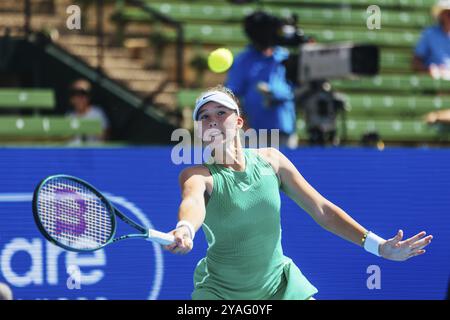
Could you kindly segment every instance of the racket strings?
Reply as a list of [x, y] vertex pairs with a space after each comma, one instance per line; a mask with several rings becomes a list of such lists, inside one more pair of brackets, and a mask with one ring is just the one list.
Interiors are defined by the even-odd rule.
[[63, 178], [59, 178], [50, 180], [41, 187], [38, 200], [38, 210], [40, 219], [43, 226], [47, 233], [55, 240], [67, 246], [83, 250], [95, 249], [106, 243], [109, 239], [113, 231], [113, 227], [109, 209], [97, 195], [84, 185], [72, 180]]

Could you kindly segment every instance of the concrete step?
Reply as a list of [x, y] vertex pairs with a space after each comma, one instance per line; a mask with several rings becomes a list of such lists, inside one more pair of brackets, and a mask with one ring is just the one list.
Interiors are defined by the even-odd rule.
[[59, 43], [70, 46], [71, 45], [92, 46], [96, 46], [97, 44], [97, 37], [93, 36], [85, 35], [77, 35], [61, 34], [58, 39], [58, 43]]
[[133, 91], [141, 92], [143, 96], [148, 95], [152, 93], [159, 88], [160, 84], [161, 83], [156, 81], [142, 80], [132, 80], [130, 81], [124, 81], [128, 87], [129, 88]]
[[[30, 21], [31, 28], [35, 30], [39, 30], [45, 28], [43, 27], [50, 28], [55, 28], [60, 26], [64, 24], [65, 20], [55, 15], [39, 14], [35, 14]], [[21, 13], [8, 13], [0, 12], [0, 19], [2, 27], [21, 28], [23, 27], [25, 22], [24, 15]]]
[[1, 12], [23, 12], [24, 10], [24, 1], [9, 1], [3, 0], [0, 8], [1, 10]]
[[173, 111], [177, 109], [176, 100], [176, 98], [175, 94], [169, 93], [161, 93], [155, 97], [155, 103], [163, 105], [167, 107], [167, 109]]
[[[178, 107], [176, 101], [176, 96], [174, 93], [162, 92], [155, 96], [154, 99], [155, 104], [163, 106], [164, 109], [171, 111], [175, 111]], [[142, 90], [133, 90], [137, 95], [143, 98], [147, 97], [149, 94], [149, 92]]]
[[[97, 48], [92, 46], [74, 45], [69, 45], [62, 43], [57, 43], [77, 56], [90, 57], [97, 57]], [[113, 48], [105, 48], [103, 52], [105, 57], [112, 58], [128, 58], [128, 52], [125, 48], [115, 47]]]
[[173, 94], [177, 92], [179, 90], [178, 85], [176, 82], [171, 82], [167, 84], [164, 88], [164, 92]]
[[[114, 69], [123, 70], [123, 72], [133, 70], [141, 70], [143, 69], [144, 61], [142, 60], [132, 60], [124, 58], [117, 58], [113, 59], [108, 57], [103, 59], [103, 68], [108, 69]], [[86, 61], [91, 65], [97, 65], [97, 58], [96, 56], [92, 57], [86, 57], [85, 55], [84, 60]]]
[[23, 30], [15, 28], [11, 29], [9, 29], [7, 27], [0, 26], [0, 37], [5, 35], [7, 30], [8, 29], [9, 33], [10, 36], [15, 37], [23, 37], [25, 34]]
[[[171, 95], [175, 95], [178, 91], [178, 86], [176, 82], [168, 82], [170, 83], [166, 83], [159, 94], [160, 95], [164, 94]], [[148, 95], [148, 91], [146, 91], [134, 90], [134, 91], [144, 95]]]
[[[25, 9], [25, 1], [24, 1], [1, 0], [1, 4], [0, 8], [1, 12], [23, 12]], [[53, 8], [52, 4], [53, 0], [35, 0], [31, 1], [31, 11], [35, 13], [38, 12], [46, 12], [52, 9]]]
[[132, 70], [122, 69], [110, 68], [106, 70], [111, 77], [127, 81], [154, 81], [161, 82], [167, 80], [167, 74], [158, 71], [154, 72], [143, 70]]
[[136, 23], [129, 23], [126, 28], [126, 34], [129, 34], [135, 36], [144, 37], [148, 37], [152, 29], [153, 28], [149, 25], [142, 24]]

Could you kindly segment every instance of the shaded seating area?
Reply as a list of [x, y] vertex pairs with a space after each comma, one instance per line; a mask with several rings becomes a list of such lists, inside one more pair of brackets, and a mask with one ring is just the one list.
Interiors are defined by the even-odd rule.
[[[77, 119], [70, 119], [64, 116], [54, 115], [49, 116], [41, 114], [41, 111], [47, 111], [55, 109], [55, 99], [53, 90], [42, 88], [37, 89], [21, 88], [0, 88], [0, 141], [13, 143], [22, 142], [42, 141], [49, 142], [66, 142], [77, 136], [90, 135], [100, 135], [102, 132], [101, 122], [97, 120]], [[25, 111], [33, 113], [24, 115], [19, 113]]]
[[[332, 88], [344, 96], [346, 103], [345, 121], [338, 123], [338, 135], [342, 140], [358, 142], [367, 134], [377, 133], [383, 141], [399, 143], [448, 142], [447, 127], [439, 125], [429, 125], [423, 122], [423, 114], [450, 106], [450, 82], [442, 80], [436, 80], [425, 74], [414, 74], [411, 67], [413, 50], [423, 29], [434, 23], [429, 11], [435, 0], [405, 0], [377, 1], [377, 5], [382, 8], [381, 21], [381, 28], [372, 30], [367, 27], [367, 20], [371, 13], [366, 10], [374, 3], [364, 0], [351, 0], [347, 1], [331, 0], [306, 0], [260, 1], [259, 5], [254, 3], [238, 5], [223, 1], [193, 1], [189, 3], [174, 0], [165, 2], [145, 1], [148, 6], [183, 23], [185, 45], [198, 48], [206, 55], [211, 48], [222, 46], [229, 48], [235, 55], [248, 43], [241, 25], [242, 19], [254, 10], [261, 9], [281, 17], [297, 16], [299, 25], [308, 36], [312, 36], [320, 43], [352, 42], [377, 45], [380, 49], [380, 74], [374, 77], [332, 80]], [[140, 9], [126, 5], [126, 1], [117, 1], [114, 21], [120, 21], [119, 28], [126, 28], [129, 24], [152, 23], [152, 19]], [[206, 82], [203, 87], [197, 88], [186, 87], [177, 92], [177, 105], [187, 117], [196, 97], [202, 89], [215, 84]], [[300, 139], [306, 139], [305, 126], [301, 113], [299, 113], [298, 128]], [[175, 34], [170, 30], [166, 30], [165, 36], [175, 42]]]

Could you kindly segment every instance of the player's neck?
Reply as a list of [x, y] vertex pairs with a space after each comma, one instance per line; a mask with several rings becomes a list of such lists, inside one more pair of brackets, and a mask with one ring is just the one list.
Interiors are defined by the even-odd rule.
[[241, 146], [233, 144], [226, 148], [224, 152], [215, 152], [214, 157], [215, 163], [220, 164], [225, 167], [231, 169], [235, 171], [245, 171], [246, 166], [244, 152]]

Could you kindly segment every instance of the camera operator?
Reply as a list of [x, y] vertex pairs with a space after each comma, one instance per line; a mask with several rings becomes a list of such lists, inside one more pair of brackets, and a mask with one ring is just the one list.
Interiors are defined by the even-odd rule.
[[244, 30], [251, 43], [237, 56], [228, 74], [226, 86], [242, 99], [244, 110], [248, 119], [249, 126], [255, 130], [264, 129], [279, 129], [279, 145], [291, 148], [297, 148], [298, 140], [296, 129], [296, 116], [293, 84], [286, 79], [286, 68], [283, 62], [289, 57], [289, 50], [278, 45], [282, 43], [279, 36], [284, 23], [276, 17], [261, 11], [257, 11], [244, 18]]

